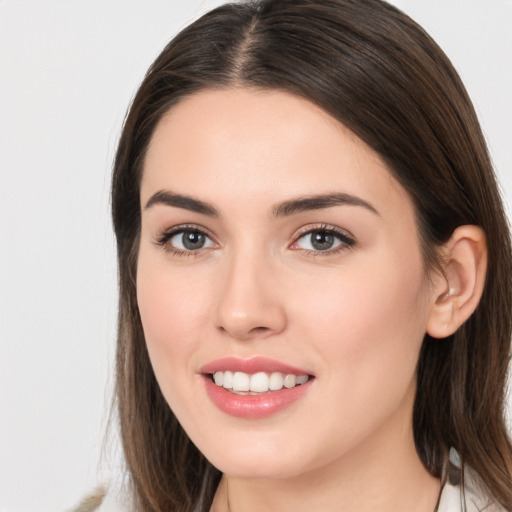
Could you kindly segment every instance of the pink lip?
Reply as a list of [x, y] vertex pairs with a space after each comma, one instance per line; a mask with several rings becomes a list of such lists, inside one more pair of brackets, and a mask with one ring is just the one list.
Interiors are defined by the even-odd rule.
[[245, 359], [234, 357], [228, 357], [212, 361], [201, 368], [200, 372], [204, 374], [212, 374], [218, 371], [237, 371], [251, 374], [259, 372], [265, 372], [269, 373], [276, 372], [280, 372], [285, 374], [306, 375], [312, 374], [306, 370], [297, 368], [278, 361], [262, 357], [256, 357]]
[[204, 366], [201, 370], [207, 394], [212, 402], [223, 412], [235, 417], [251, 419], [263, 418], [281, 411], [303, 397], [307, 393], [315, 379], [311, 377], [306, 383], [290, 389], [284, 388], [280, 390], [256, 395], [238, 395], [218, 386], [212, 381], [211, 374], [217, 371], [238, 371], [250, 374], [260, 372], [272, 372], [291, 373], [297, 375], [308, 375], [309, 372], [269, 359], [258, 357], [249, 359], [227, 358], [216, 360]]

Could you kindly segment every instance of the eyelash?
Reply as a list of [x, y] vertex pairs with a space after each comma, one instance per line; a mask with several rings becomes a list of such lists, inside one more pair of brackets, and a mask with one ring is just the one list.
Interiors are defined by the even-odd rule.
[[346, 231], [334, 226], [325, 224], [321, 224], [317, 226], [308, 226], [299, 231], [295, 237], [290, 247], [292, 247], [308, 235], [318, 232], [336, 237], [341, 243], [336, 248], [323, 251], [319, 250], [314, 250], [302, 249], [302, 252], [309, 256], [318, 257], [328, 257], [353, 248], [356, 246], [356, 241], [354, 237]]
[[206, 248], [202, 248], [195, 250], [183, 250], [172, 246], [169, 242], [174, 236], [181, 233], [190, 232], [202, 234], [211, 240], [214, 240], [207, 230], [196, 225], [179, 225], [165, 231], [156, 239], [155, 244], [163, 248], [167, 252], [173, 255], [178, 256], [192, 257], [197, 255]]
[[[336, 248], [323, 251], [319, 250], [298, 249], [309, 256], [320, 257], [331, 256], [340, 252], [352, 249], [356, 244], [354, 237], [344, 230], [330, 225], [323, 224], [316, 226], [309, 226], [302, 229], [295, 235], [294, 240], [289, 246], [291, 248], [308, 235], [318, 232], [336, 237], [341, 243]], [[155, 241], [156, 245], [163, 248], [167, 252], [176, 256], [181, 256], [192, 257], [209, 248], [202, 248], [195, 250], [183, 250], [170, 245], [169, 241], [176, 235], [187, 232], [199, 233], [213, 241], [213, 238], [207, 230], [196, 225], [179, 225], [163, 232]]]

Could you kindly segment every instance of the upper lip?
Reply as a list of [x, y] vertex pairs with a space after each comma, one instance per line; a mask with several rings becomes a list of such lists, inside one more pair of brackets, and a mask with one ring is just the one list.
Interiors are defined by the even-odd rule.
[[262, 372], [272, 373], [279, 372], [286, 374], [303, 375], [312, 375], [306, 370], [297, 368], [279, 361], [263, 357], [242, 358], [234, 357], [226, 357], [209, 362], [201, 368], [200, 372], [204, 374], [212, 374], [218, 371], [226, 371], [241, 372], [251, 374]]

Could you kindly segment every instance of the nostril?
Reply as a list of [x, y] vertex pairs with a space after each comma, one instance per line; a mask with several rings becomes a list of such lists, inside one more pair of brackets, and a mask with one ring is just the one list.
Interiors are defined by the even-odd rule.
[[262, 333], [267, 331], [270, 329], [267, 327], [256, 327], [252, 329], [251, 330], [250, 332], [258, 333]]

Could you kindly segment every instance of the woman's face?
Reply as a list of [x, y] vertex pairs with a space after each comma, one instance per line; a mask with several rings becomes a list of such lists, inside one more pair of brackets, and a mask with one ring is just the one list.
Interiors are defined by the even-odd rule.
[[150, 358], [163, 395], [193, 442], [217, 468], [228, 474], [244, 477], [283, 478], [369, 456], [378, 449], [412, 443], [411, 417], [415, 390], [415, 369], [433, 298], [426, 279], [412, 202], [378, 156], [352, 133], [312, 103], [284, 92], [229, 89], [201, 91], [173, 107], [161, 120], [150, 143], [141, 184], [142, 225], [137, 274], [138, 303]]

